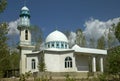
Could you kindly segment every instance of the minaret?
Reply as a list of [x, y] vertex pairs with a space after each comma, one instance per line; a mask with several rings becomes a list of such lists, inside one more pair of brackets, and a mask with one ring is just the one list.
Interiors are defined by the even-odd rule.
[[30, 14], [29, 9], [25, 6], [23, 7], [22, 8], [20, 12], [18, 25], [18, 29], [20, 32], [20, 42], [18, 48], [20, 51], [21, 56], [20, 61], [20, 74], [23, 73], [23, 75], [26, 71], [27, 73], [27, 65], [26, 67], [27, 63], [26, 54], [31, 53], [32, 53], [32, 50], [34, 50], [34, 47], [31, 42], [31, 37], [30, 22]]
[[31, 45], [31, 38], [30, 25], [30, 14], [29, 10], [25, 5], [21, 10], [19, 17], [20, 17], [19, 19], [18, 28], [19, 32], [20, 30], [20, 44], [23, 45]]

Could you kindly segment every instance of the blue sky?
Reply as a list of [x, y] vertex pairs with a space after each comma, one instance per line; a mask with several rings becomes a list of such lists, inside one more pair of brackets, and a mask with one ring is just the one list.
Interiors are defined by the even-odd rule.
[[[112, 19], [117, 18], [120, 16], [120, 0], [26, 0], [26, 6], [30, 9], [31, 17], [31, 24], [34, 25], [38, 25], [42, 29], [44, 33], [43, 33], [45, 37], [51, 32], [55, 30], [56, 28], [61, 31], [63, 31], [67, 30], [75, 32], [76, 29], [81, 28], [84, 32], [88, 26], [85, 26], [85, 23], [89, 23], [87, 22], [92, 21], [98, 20], [98, 22], [105, 22], [105, 23]], [[24, 5], [24, 0], [8, 0], [8, 4], [6, 10], [2, 13], [0, 15], [0, 22], [3, 21], [12, 22], [16, 21], [19, 17], [19, 14], [20, 10]]]

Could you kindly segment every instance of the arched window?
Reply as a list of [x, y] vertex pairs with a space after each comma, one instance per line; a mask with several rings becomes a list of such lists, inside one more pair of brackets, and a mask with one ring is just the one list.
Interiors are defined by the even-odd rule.
[[31, 66], [32, 69], [36, 69], [36, 63], [35, 59], [32, 59]]
[[65, 43], [61, 42], [61, 48], [64, 48], [64, 44]]
[[28, 40], [28, 30], [25, 30], [25, 40]]
[[65, 60], [65, 68], [72, 68], [72, 58], [70, 57], [66, 57]]
[[51, 47], [54, 48], [54, 42], [51, 42]]
[[59, 48], [59, 42], [56, 42], [56, 48]]

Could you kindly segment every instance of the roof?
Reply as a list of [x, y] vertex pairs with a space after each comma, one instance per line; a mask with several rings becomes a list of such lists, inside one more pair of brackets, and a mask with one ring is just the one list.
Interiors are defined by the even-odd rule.
[[76, 51], [74, 52], [79, 52], [92, 54], [100, 54], [107, 55], [107, 50], [94, 49], [88, 48], [84, 48], [77, 45], [75, 45], [71, 48], [74, 50]]
[[22, 10], [26, 10], [29, 11], [29, 10], [26, 6], [22, 7], [21, 11]]
[[46, 41], [46, 42], [59, 41], [64, 42], [68, 42], [68, 40], [66, 36], [61, 32], [57, 30], [54, 31], [47, 36]]
[[63, 49], [51, 48], [47, 48], [49, 49], [45, 49], [45, 51], [57, 51], [61, 52], [68, 51], [75, 51], [71, 49]]

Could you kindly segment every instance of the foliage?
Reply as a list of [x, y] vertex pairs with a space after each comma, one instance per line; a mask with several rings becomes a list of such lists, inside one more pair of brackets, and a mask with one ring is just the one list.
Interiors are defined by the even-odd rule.
[[100, 49], [105, 49], [105, 40], [104, 36], [102, 36], [98, 39], [97, 44], [97, 48]]
[[23, 74], [21, 74], [20, 77], [19, 81], [26, 81], [25, 75]]
[[99, 81], [106, 81], [106, 74], [102, 74], [98, 75], [98, 77]]
[[67, 39], [70, 35], [70, 31], [66, 30], [65, 29], [64, 33], [67, 37]]
[[83, 34], [83, 33], [81, 29], [77, 29], [76, 32], [76, 44], [82, 47], [85, 47], [86, 45], [86, 39], [84, 35]]
[[8, 28], [6, 27], [8, 27], [7, 23], [1, 23], [0, 26], [0, 66], [3, 66], [1, 67], [0, 68], [0, 73], [2, 73], [2, 77], [4, 75], [6, 71], [10, 68], [9, 54], [8, 45], [7, 47], [7, 43], [8, 37], [7, 39]]
[[120, 73], [120, 46], [114, 48], [112, 48], [108, 50], [108, 54], [107, 58], [108, 62], [108, 72], [111, 74], [118, 74], [119, 71]]
[[25, 74], [21, 74], [19, 80], [20, 81], [26, 81], [31, 75], [31, 71], [27, 72]]
[[4, 11], [7, 5], [7, 0], [0, 0], [0, 13]]
[[50, 80], [47, 76], [43, 76], [40, 78], [35, 78], [35, 81], [50, 81]]
[[39, 71], [41, 72], [45, 72], [46, 68], [45, 69], [46, 66], [45, 65], [44, 58], [45, 57], [41, 56], [38, 66]]
[[95, 45], [95, 41], [94, 37], [91, 37], [89, 41], [89, 45], [91, 48], [95, 48], [96, 46]]
[[107, 34], [107, 47], [110, 48], [111, 48], [113, 43], [115, 43], [115, 37], [113, 33], [114, 31], [114, 27], [110, 27], [112, 28], [109, 28], [109, 32]]
[[39, 50], [40, 48], [40, 46], [43, 40], [42, 31], [40, 28], [41, 27], [35, 26], [34, 26], [31, 28], [32, 40], [35, 44], [35, 50]]
[[70, 78], [70, 75], [68, 74], [66, 75], [65, 76], [65, 81], [75, 81], [75, 79], [74, 78]]
[[19, 69], [20, 54], [16, 51], [13, 51], [10, 56], [10, 63], [11, 69]]
[[115, 28], [115, 34], [116, 38], [119, 40], [120, 43], [120, 21]]

